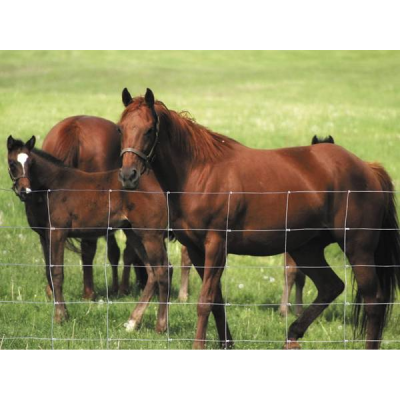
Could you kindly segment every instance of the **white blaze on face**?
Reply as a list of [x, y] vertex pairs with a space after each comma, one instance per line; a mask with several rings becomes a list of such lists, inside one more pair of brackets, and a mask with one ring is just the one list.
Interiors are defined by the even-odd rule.
[[28, 158], [28, 155], [25, 153], [19, 153], [17, 157], [17, 161], [21, 164], [23, 171], [23, 175], [25, 175], [25, 164]]

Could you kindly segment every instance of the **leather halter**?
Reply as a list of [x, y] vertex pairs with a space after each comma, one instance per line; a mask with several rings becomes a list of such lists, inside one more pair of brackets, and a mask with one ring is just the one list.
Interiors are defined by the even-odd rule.
[[130, 152], [128, 153], [133, 153], [137, 155], [143, 162], [144, 164], [144, 168], [142, 172], [141, 173], [145, 172], [146, 170], [151, 168], [151, 164], [153, 161], [155, 157], [155, 150], [158, 143], [159, 131], [159, 119], [158, 114], [154, 112], [155, 117], [156, 121], [155, 128], [155, 139], [152, 145], [148, 154], [147, 155], [141, 151], [137, 149], [130, 147], [125, 148], [121, 150], [120, 157], [123, 157], [124, 154]]
[[17, 188], [17, 184], [20, 179], [25, 178], [29, 180], [29, 178], [25, 175], [25, 171], [24, 170], [23, 174], [17, 177], [16, 177], [12, 174], [9, 164], [8, 166], [8, 171], [11, 179], [13, 183], [12, 189], [16, 194], [19, 198], [19, 194]]

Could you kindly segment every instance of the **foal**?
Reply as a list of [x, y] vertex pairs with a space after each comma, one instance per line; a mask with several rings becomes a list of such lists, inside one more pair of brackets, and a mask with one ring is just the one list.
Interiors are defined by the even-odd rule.
[[[37, 214], [46, 213], [49, 223], [49, 229], [45, 229], [44, 238], [49, 247], [45, 252], [46, 258], [46, 273], [49, 285], [52, 287], [55, 301], [55, 319], [58, 323], [68, 317], [62, 290], [64, 271], [63, 265], [64, 257], [64, 249], [67, 238], [79, 238], [107, 236], [116, 229], [124, 229], [128, 239], [143, 262], [148, 273], [148, 279], [140, 300], [129, 320], [128, 328], [133, 329], [138, 325], [158, 283], [160, 301], [156, 329], [159, 332], [165, 331], [167, 322], [167, 307], [172, 270], [169, 266], [164, 240], [167, 226], [165, 198], [164, 194], [159, 192], [158, 185], [151, 185], [148, 181], [144, 181], [140, 189], [152, 193], [119, 191], [120, 185], [118, 178], [118, 170], [100, 173], [89, 173], [76, 169], [69, 168], [57, 159], [43, 151], [34, 149], [35, 136], [25, 143], [10, 136], [7, 141], [9, 170], [16, 192], [32, 204], [30, 208], [34, 214], [38, 197], [46, 193], [46, 203], [37, 207]], [[42, 221], [45, 215], [39, 215]]]

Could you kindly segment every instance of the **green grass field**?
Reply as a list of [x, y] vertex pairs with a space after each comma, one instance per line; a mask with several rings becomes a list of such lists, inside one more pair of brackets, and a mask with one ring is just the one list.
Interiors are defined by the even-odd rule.
[[[345, 147], [366, 161], [381, 161], [392, 177], [396, 187], [400, 188], [400, 163], [398, 151], [400, 140], [400, 52], [76, 52], [39, 52], [0, 52], [0, 188], [11, 188], [11, 182], [7, 173], [6, 142], [8, 135], [26, 140], [35, 134], [40, 145], [51, 127], [65, 117], [80, 114], [95, 115], [117, 121], [122, 110], [121, 91], [126, 86], [133, 95], [143, 94], [148, 86], [171, 109], [189, 111], [198, 122], [255, 148], [275, 148], [308, 144], [313, 135], [332, 135], [337, 143]], [[95, 302], [85, 302], [81, 299], [82, 275], [78, 256], [67, 251], [64, 290], [70, 316], [70, 320], [61, 325], [52, 324], [53, 301], [46, 298], [44, 264], [38, 237], [28, 226], [23, 205], [13, 193], [0, 190], [0, 349], [70, 349], [115, 349], [191, 349], [196, 324], [196, 303], [201, 281], [193, 270], [191, 275], [189, 300], [187, 304], [177, 303], [180, 275], [179, 267], [175, 269], [169, 318], [169, 335], [154, 333], [157, 305], [151, 303], [139, 331], [127, 334], [123, 326], [139, 297], [138, 289], [132, 284], [132, 296], [110, 297], [111, 303], [107, 304], [105, 270], [110, 283], [112, 274], [104, 259], [104, 239], [100, 240], [96, 258], [95, 283], [98, 296]], [[277, 310], [282, 292], [283, 279], [282, 256], [263, 258], [229, 256], [229, 269], [225, 271], [222, 283], [226, 300], [232, 305], [227, 308], [228, 319], [237, 349], [282, 349], [287, 324], [294, 320], [294, 315], [282, 319]], [[350, 318], [350, 307], [343, 307], [343, 301], [352, 299], [351, 275], [348, 271], [346, 293], [340, 296], [309, 329], [304, 338], [302, 347], [308, 349], [364, 348], [363, 342], [349, 342], [345, 347], [343, 339], [353, 339]], [[400, 348], [400, 306], [395, 305], [390, 323], [384, 334], [383, 348]], [[343, 255], [335, 245], [326, 250], [327, 259], [341, 277], [345, 279]], [[180, 245], [174, 242], [170, 246], [170, 258], [174, 265], [180, 265]], [[209, 348], [217, 348], [215, 324], [211, 317], [208, 332]], [[310, 303], [315, 295], [315, 288], [308, 280], [304, 292], [304, 303]]]

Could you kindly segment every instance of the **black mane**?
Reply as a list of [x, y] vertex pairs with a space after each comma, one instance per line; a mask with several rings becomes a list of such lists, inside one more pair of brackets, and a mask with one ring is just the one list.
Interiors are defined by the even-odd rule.
[[68, 166], [64, 164], [61, 160], [42, 150], [35, 148], [32, 151], [32, 153], [60, 167], [66, 168], [70, 168]]

